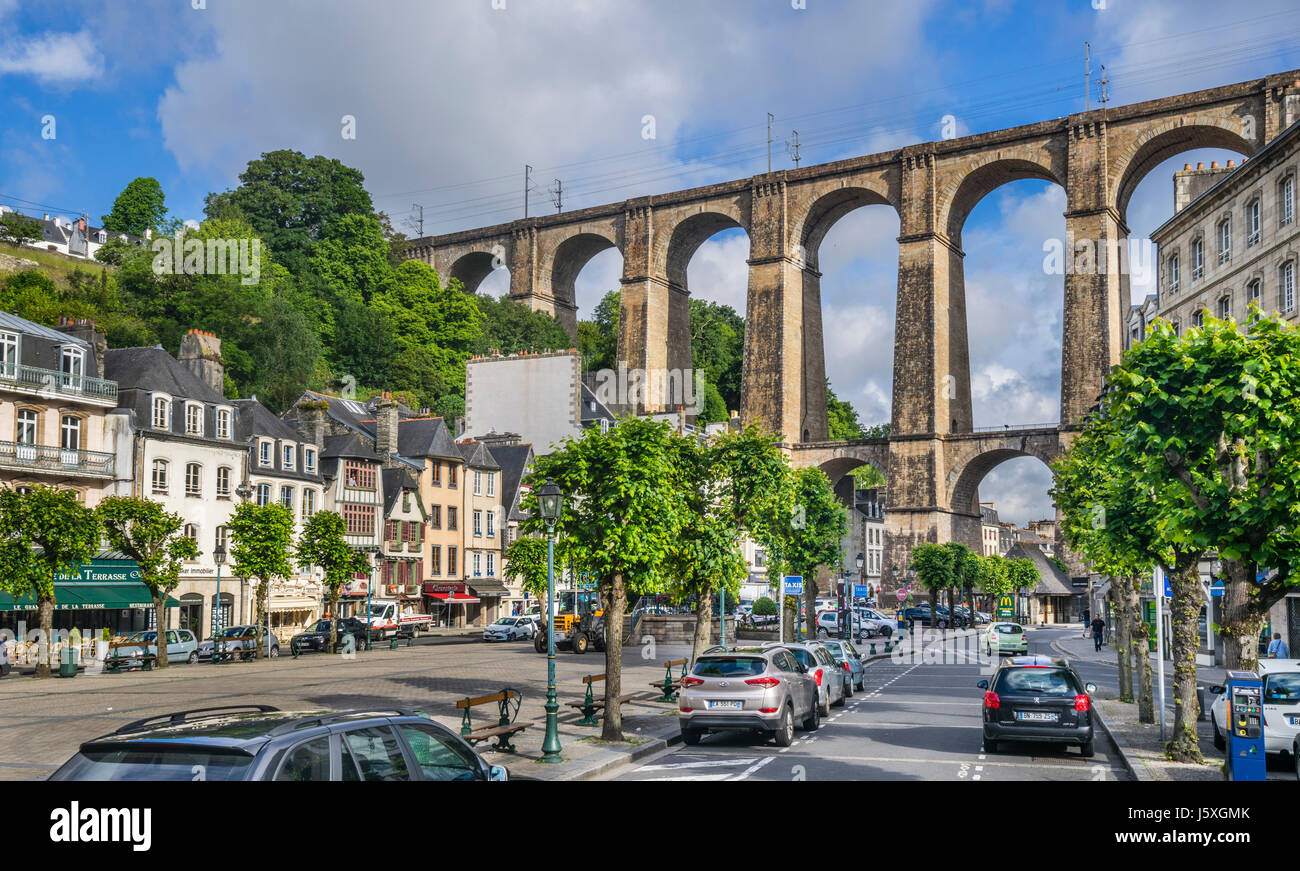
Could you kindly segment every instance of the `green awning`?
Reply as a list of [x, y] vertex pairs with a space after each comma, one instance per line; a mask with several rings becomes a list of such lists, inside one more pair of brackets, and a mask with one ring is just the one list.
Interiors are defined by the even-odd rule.
[[[148, 588], [142, 583], [89, 584], [84, 583], [55, 583], [55, 610], [145, 609], [154, 607]], [[12, 594], [0, 592], [0, 611], [36, 611], [37, 605], [34, 596], [27, 594], [15, 598]], [[170, 608], [181, 606], [177, 600], [168, 595], [166, 605]]]

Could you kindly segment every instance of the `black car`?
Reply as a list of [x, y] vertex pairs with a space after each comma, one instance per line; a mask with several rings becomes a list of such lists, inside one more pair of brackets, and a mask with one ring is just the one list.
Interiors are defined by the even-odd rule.
[[[329, 643], [331, 621], [323, 618], [310, 628], [292, 637], [290, 644], [291, 654], [296, 657], [304, 653], [325, 651]], [[360, 646], [364, 640], [367, 627], [364, 623], [352, 617], [344, 617], [339, 619], [335, 652], [345, 649], [346, 645], [345, 636], [352, 635], [354, 645]]]
[[57, 781], [172, 781], [176, 780], [283, 781], [503, 781], [510, 778], [505, 767], [488, 765], [460, 736], [418, 712], [404, 709], [337, 712], [283, 712], [266, 705], [244, 705], [183, 711], [129, 723], [113, 733], [82, 744], [78, 752], [48, 778]]
[[[911, 607], [904, 609], [901, 615], [909, 629], [918, 624], [924, 627], [931, 627], [935, 625], [935, 620], [928, 605], [918, 607]], [[946, 608], [939, 607], [937, 625], [940, 628], [948, 628], [952, 621]], [[959, 619], [957, 623], [961, 624], [965, 622]]]
[[1084, 682], [1066, 660], [1040, 655], [1006, 658], [990, 679], [981, 681], [976, 685], [984, 690], [983, 719], [984, 748], [987, 753], [997, 753], [1001, 742], [1019, 740], [1078, 744], [1084, 757], [1094, 756], [1094, 730], [1091, 696], [1097, 689], [1094, 684]]

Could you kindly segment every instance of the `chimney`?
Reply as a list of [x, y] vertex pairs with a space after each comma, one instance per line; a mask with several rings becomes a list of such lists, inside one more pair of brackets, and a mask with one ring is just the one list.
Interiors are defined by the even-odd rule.
[[391, 455], [396, 453], [398, 448], [398, 405], [389, 392], [384, 392], [375, 407], [375, 441], [376, 453], [386, 468], [394, 464]]
[[1198, 162], [1196, 167], [1198, 171], [1204, 169], [1204, 163], [1202, 162]]
[[60, 316], [57, 328], [58, 331], [83, 340], [90, 344], [94, 360], [95, 370], [92, 376], [102, 378], [104, 373], [105, 353], [107, 349], [106, 333], [98, 329], [93, 319], [76, 319]]
[[211, 333], [191, 328], [182, 339], [177, 359], [181, 363], [191, 372], [219, 395], [224, 395], [224, 366], [221, 356], [221, 340]]
[[319, 451], [323, 451], [328, 425], [327, 421], [328, 401], [312, 401], [304, 400], [296, 406], [299, 433], [306, 442], [314, 445]]

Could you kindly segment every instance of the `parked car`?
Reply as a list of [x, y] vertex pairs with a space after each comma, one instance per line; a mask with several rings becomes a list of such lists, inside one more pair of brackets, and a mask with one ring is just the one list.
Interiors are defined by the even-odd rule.
[[831, 706], [843, 706], [845, 698], [843, 683], [840, 673], [842, 670], [823, 643], [813, 642], [788, 643], [783, 646], [790, 650], [813, 678], [817, 686], [821, 716], [829, 716]]
[[1004, 653], [1015, 653], [1028, 654], [1028, 647], [1027, 638], [1024, 628], [1020, 624], [1008, 622], [997, 622], [991, 624], [984, 634], [984, 647], [985, 653], [991, 656], [998, 656]]
[[[1300, 756], [1295, 756], [1297, 741], [1300, 737], [1300, 659], [1265, 659], [1258, 660], [1257, 672], [1263, 681], [1262, 703], [1265, 726], [1265, 754], [1291, 754], [1300, 774]], [[1222, 685], [1209, 687], [1217, 697], [1210, 710], [1214, 746], [1221, 750], [1226, 749], [1226, 728], [1230, 725], [1227, 710], [1227, 698]]]
[[[958, 605], [955, 610], [957, 615], [965, 625], [972, 625], [971, 611], [966, 605]], [[982, 612], [976, 611], [973, 621], [973, 625], [980, 625], [988, 622], [988, 618]]]
[[[290, 647], [292, 655], [296, 656], [310, 652], [322, 652], [327, 649], [331, 632], [331, 621], [323, 618], [311, 627], [291, 638]], [[367, 629], [366, 624], [352, 617], [342, 617], [338, 622], [336, 652], [346, 644], [345, 637], [349, 635], [353, 637], [353, 644], [358, 646], [364, 642], [364, 637]]]
[[[840, 612], [832, 610], [818, 612], [816, 623], [817, 627], [818, 638], [837, 637], [841, 634]], [[876, 635], [877, 629], [874, 624], [864, 624], [861, 618], [854, 612], [849, 612], [851, 621], [850, 632], [852, 637], [861, 638], [864, 634], [870, 637]]]
[[910, 626], [918, 623], [925, 627], [935, 626], [946, 629], [951, 626], [964, 626], [966, 621], [961, 617], [954, 618], [945, 606], [938, 606], [935, 616], [931, 614], [929, 603], [904, 609], [903, 616], [906, 623]]
[[852, 697], [855, 690], [864, 690], [865, 669], [860, 652], [853, 645], [851, 641], [828, 640], [822, 642], [837, 663], [843, 669], [845, 682], [845, 697]]
[[683, 681], [678, 704], [679, 725], [683, 741], [686, 745], [697, 745], [706, 733], [728, 731], [755, 731], [786, 748], [793, 743], [796, 721], [807, 731], [814, 731], [821, 725], [817, 684], [792, 651], [780, 644], [761, 647], [737, 648], [700, 655]]
[[[248, 636], [256, 634], [259, 627], [262, 641], [262, 649], [258, 655], [265, 652], [267, 636], [267, 628], [263, 626], [242, 625], [229, 627], [220, 631], [216, 637], [224, 644], [226, 650], [232, 652], [250, 649]], [[200, 661], [212, 659], [213, 642], [211, 638], [198, 643], [198, 653]], [[279, 656], [280, 648], [280, 643], [275, 634], [271, 632], [270, 643], [270, 657], [274, 658]]]
[[57, 781], [189, 781], [195, 779], [261, 781], [503, 781], [509, 778], [506, 768], [487, 764], [461, 737], [422, 714], [410, 710], [327, 712], [284, 712], [263, 704], [184, 711], [140, 720], [81, 745], [78, 752], [48, 778]]
[[864, 629], [869, 624], [875, 627], [877, 635], [881, 635], [887, 639], [893, 634], [896, 626], [896, 619], [886, 617], [878, 611], [872, 608], [861, 608], [856, 612], [862, 622]]
[[[193, 664], [199, 661], [198, 647], [199, 643], [190, 630], [166, 630], [166, 651], [169, 663], [186, 662]], [[122, 659], [128, 659], [134, 654], [157, 656], [157, 630], [142, 630], [134, 633], [124, 641], [119, 643], [112, 651], [113, 656]]]
[[534, 637], [538, 628], [538, 624], [529, 618], [522, 616], [504, 616], [484, 629], [483, 638], [484, 642], [499, 641], [511, 641], [521, 639], [530, 639]]
[[1007, 659], [990, 679], [978, 681], [977, 687], [984, 689], [983, 724], [984, 749], [988, 754], [997, 753], [1005, 741], [1044, 741], [1079, 745], [1083, 757], [1094, 756], [1094, 725], [1092, 721], [1091, 694], [1097, 692], [1094, 684], [1084, 682], [1065, 659], [1036, 655]]

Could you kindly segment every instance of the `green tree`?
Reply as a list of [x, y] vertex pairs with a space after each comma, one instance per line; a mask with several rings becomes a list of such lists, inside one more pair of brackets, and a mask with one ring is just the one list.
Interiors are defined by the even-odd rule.
[[[729, 409], [740, 409], [740, 386], [743, 360], [744, 318], [729, 306], [693, 298], [689, 304], [692, 364], [695, 369], [703, 372], [707, 383], [715, 388], [722, 411], [718, 416], [716, 408], [710, 408], [709, 422], [727, 420]], [[704, 404], [709, 408], [711, 399], [706, 396]]]
[[949, 594], [949, 612], [954, 624], [958, 616], [953, 591], [960, 590], [964, 592], [967, 606], [974, 614], [973, 591], [981, 573], [980, 557], [961, 542], [950, 542], [943, 545], [953, 552], [953, 567], [952, 584]]
[[493, 352], [508, 354], [529, 350], [561, 350], [572, 347], [574, 343], [565, 329], [549, 313], [533, 310], [527, 305], [506, 296], [496, 299], [484, 293], [474, 297], [482, 318], [482, 332], [474, 349], [474, 353], [486, 355]]
[[370, 567], [366, 554], [351, 547], [346, 541], [346, 526], [342, 517], [336, 511], [318, 511], [304, 523], [295, 551], [296, 558], [300, 563], [317, 566], [323, 570], [323, 587], [330, 617], [330, 651], [336, 649], [338, 638], [338, 602], [342, 588], [357, 574], [368, 571]]
[[[261, 506], [251, 503], [242, 503], [237, 506], [228, 526], [235, 574], [254, 582], [256, 586], [256, 623], [267, 626], [267, 603], [270, 584], [276, 579], [285, 579], [292, 571], [290, 556], [293, 551], [293, 515], [289, 508], [277, 502]], [[256, 647], [260, 656], [261, 644]]]
[[864, 433], [857, 414], [851, 403], [838, 399], [827, 380], [826, 384], [829, 437], [833, 440], [856, 440], [864, 437]]
[[143, 236], [146, 230], [161, 234], [169, 229], [166, 219], [167, 210], [164, 193], [159, 182], [153, 177], [137, 177], [130, 182], [116, 198], [109, 214], [102, 216], [103, 228], [111, 231]]
[[[780, 577], [785, 573], [803, 576], [804, 582], [805, 625], [809, 634], [815, 636], [816, 628], [815, 600], [819, 593], [817, 570], [822, 565], [838, 565], [842, 560], [842, 544], [847, 528], [847, 512], [836, 498], [830, 481], [819, 468], [803, 468], [793, 473], [787, 486], [782, 487], [780, 482], [772, 482], [774, 504], [781, 506], [769, 515], [766, 544], [769, 556], [769, 577]], [[787, 610], [794, 599], [787, 597]]]
[[40, 239], [44, 236], [41, 222], [14, 212], [7, 212], [0, 216], [0, 240], [17, 246], [21, 246]]
[[777, 614], [779, 609], [776, 603], [770, 597], [762, 597], [754, 602], [752, 613], [756, 616], [773, 616]]
[[154, 606], [157, 635], [157, 662], [160, 667], [168, 666], [166, 632], [169, 628], [166, 602], [169, 594], [178, 586], [183, 563], [199, 555], [197, 544], [183, 534], [184, 519], [180, 516], [169, 512], [160, 504], [151, 500], [132, 497], [111, 496], [103, 500], [95, 510], [111, 546], [137, 563], [140, 569], [142, 581], [150, 591]]
[[606, 293], [596, 307], [591, 321], [583, 321], [579, 323], [579, 349], [582, 355], [584, 370], [617, 369], [617, 349], [620, 313], [620, 294], [618, 290], [611, 290]]
[[96, 554], [100, 539], [100, 526], [94, 512], [82, 505], [75, 492], [39, 485], [24, 494], [9, 488], [0, 488], [0, 587], [16, 597], [30, 594], [37, 602], [40, 637], [35, 677], [50, 677], [51, 643], [53, 636], [53, 613], [56, 602], [55, 583], [57, 577], [74, 574]]
[[667, 423], [628, 417], [605, 433], [591, 428], [549, 455], [537, 457], [528, 481], [532, 489], [523, 502], [530, 518], [523, 523], [525, 533], [542, 534], [546, 530], [536, 504], [536, 491], [551, 477], [565, 495], [563, 514], [557, 526], [557, 537], [564, 540], [575, 564], [596, 577], [605, 619], [605, 712], [602, 739], [622, 741], [621, 680], [623, 619], [628, 593], [654, 593], [663, 588], [662, 567], [670, 555], [681, 525], [685, 502], [672, 429]]
[[937, 624], [940, 604], [940, 592], [954, 586], [957, 568], [956, 564], [958, 553], [956, 549], [940, 544], [925, 542], [917, 545], [913, 548], [911, 556], [911, 566], [915, 570], [917, 579], [927, 590], [930, 598], [932, 621]]

